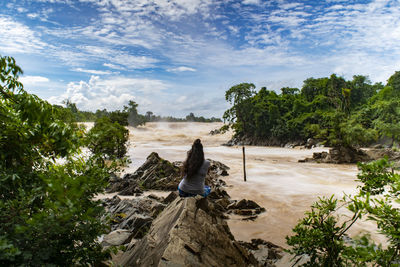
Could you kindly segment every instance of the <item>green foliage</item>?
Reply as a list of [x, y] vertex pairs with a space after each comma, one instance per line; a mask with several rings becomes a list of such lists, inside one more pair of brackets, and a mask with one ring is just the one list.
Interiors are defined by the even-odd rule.
[[350, 220], [341, 224], [338, 223], [338, 218], [335, 214], [338, 207], [338, 200], [332, 196], [329, 198], [321, 198], [311, 206], [311, 210], [305, 213], [306, 217], [299, 222], [293, 230], [296, 235], [287, 238], [287, 244], [292, 246], [290, 253], [297, 255], [307, 255], [310, 257], [308, 263], [303, 266], [343, 266], [345, 261], [343, 254], [347, 253], [345, 243], [343, 239], [343, 235], [347, 230], [347, 225], [355, 221], [359, 217], [355, 216]]
[[[400, 192], [400, 175], [394, 172], [390, 163], [385, 158], [375, 162], [359, 165], [360, 172], [357, 177], [362, 184], [359, 188], [359, 193], [352, 197], [347, 195], [342, 201], [342, 205], [338, 207], [338, 201], [333, 196], [329, 198], [321, 198], [311, 207], [311, 211], [306, 212], [306, 217], [300, 220], [293, 230], [295, 235], [286, 238], [288, 245], [293, 246], [288, 251], [296, 256], [308, 255], [309, 259], [305, 266], [400, 266], [400, 209], [398, 205]], [[346, 233], [361, 216], [376, 223], [379, 233], [385, 236], [388, 241], [387, 247], [375, 244], [368, 235], [352, 238], [346, 237]], [[339, 219], [338, 211], [339, 207], [345, 207], [353, 213], [352, 217], [343, 223]]]
[[104, 155], [109, 158], [123, 158], [127, 151], [127, 144], [129, 136], [129, 130], [122, 126], [117, 122], [112, 122], [110, 118], [106, 117], [102, 117], [96, 121], [94, 127], [90, 129], [87, 138], [87, 145], [91, 152], [95, 154], [100, 154]]
[[309, 138], [314, 138], [330, 146], [361, 146], [370, 144], [383, 136], [392, 138], [393, 142], [400, 142], [400, 88], [399, 83], [400, 72], [396, 72], [389, 80], [385, 87], [381, 84], [371, 84], [367, 77], [359, 75], [353, 76], [352, 80], [348, 81], [333, 74], [329, 77], [315, 79], [311, 78], [305, 80], [301, 89], [284, 87], [279, 95], [272, 91], [268, 91], [264, 86], [256, 93], [254, 84], [244, 83], [232, 87], [226, 91], [226, 100], [233, 106], [224, 112], [223, 118], [234, 131], [236, 136], [252, 138], [256, 140], [272, 140], [274, 144], [279, 144], [301, 140], [305, 141]]
[[10, 57], [0, 57], [0, 226], [0, 266], [18, 265], [31, 266], [54, 265], [63, 266], [95, 264], [109, 256], [95, 240], [106, 230], [106, 225], [99, 219], [104, 213], [103, 205], [93, 200], [93, 196], [103, 191], [112, 169], [98, 165], [99, 159], [97, 155], [84, 160], [77, 157], [82, 143], [83, 131], [75, 124], [61, 119], [63, 115], [59, 108], [53, 106], [34, 95], [28, 94], [18, 80], [21, 70]]
[[[252, 115], [251, 112], [252, 103], [251, 102], [251, 98], [254, 94], [255, 85], [247, 83], [242, 83], [232, 87], [225, 93], [225, 99], [234, 106], [225, 112], [223, 116], [224, 121], [228, 121], [233, 127], [237, 132], [247, 132], [250, 128], [248, 117]], [[233, 124], [234, 120], [236, 122]]]

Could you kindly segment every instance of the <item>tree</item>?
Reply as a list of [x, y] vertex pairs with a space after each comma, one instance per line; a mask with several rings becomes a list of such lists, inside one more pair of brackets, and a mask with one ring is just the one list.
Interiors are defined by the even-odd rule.
[[97, 154], [101, 154], [111, 159], [116, 158], [123, 158], [127, 151], [127, 144], [129, 136], [129, 131], [125, 127], [121, 125], [117, 122], [112, 122], [109, 117], [102, 117], [97, 119], [93, 128], [89, 131], [87, 139], [88, 147], [92, 153]]
[[251, 103], [250, 99], [254, 94], [255, 85], [250, 83], [242, 83], [232, 87], [226, 91], [225, 95], [225, 99], [233, 106], [223, 114], [223, 119], [226, 120], [231, 124], [232, 124], [235, 130], [240, 133], [245, 133], [248, 129], [248, 123], [247, 118], [250, 114]]
[[117, 110], [115, 111], [109, 112], [108, 117], [110, 118], [111, 122], [117, 122], [119, 125], [124, 126], [128, 126], [128, 121], [129, 113], [123, 111]]
[[[13, 58], [0, 56], [0, 225], [0, 266], [35, 266], [54, 265], [63, 266], [96, 264], [106, 258], [108, 254], [95, 240], [108, 229], [106, 225], [100, 218], [104, 215], [104, 209], [99, 201], [94, 201], [92, 197], [103, 191], [112, 170], [104, 166], [98, 166], [98, 155], [84, 160], [78, 157], [82, 143], [83, 130], [72, 123], [67, 123], [60, 119], [59, 110], [36, 96], [28, 93], [23, 89], [23, 84], [17, 80], [22, 71], [16, 64]], [[64, 163], [56, 162], [62, 158]]]
[[152, 121], [154, 117], [155, 117], [153, 112], [151, 111], [147, 111], [145, 117], [146, 117], [146, 121]]
[[137, 109], [138, 105], [137, 103], [131, 100], [128, 102], [128, 106], [124, 106], [124, 112], [127, 112], [128, 114], [128, 124], [131, 126], [136, 127], [140, 125], [142, 125], [146, 122], [144, 116], [138, 113]]

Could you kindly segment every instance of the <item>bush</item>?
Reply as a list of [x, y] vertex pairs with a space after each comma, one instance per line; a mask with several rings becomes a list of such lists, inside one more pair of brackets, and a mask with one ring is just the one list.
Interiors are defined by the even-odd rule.
[[[83, 131], [75, 124], [62, 121], [58, 110], [36, 96], [27, 93], [17, 78], [22, 71], [15, 63], [13, 57], [0, 57], [0, 225], [0, 266], [34, 266], [55, 265], [60, 266], [83, 265], [92, 265], [105, 259], [109, 254], [96, 242], [96, 238], [107, 231], [107, 225], [99, 219], [104, 215], [104, 210], [100, 202], [92, 200], [94, 196], [103, 191], [112, 170], [99, 164], [98, 154], [86, 160], [76, 157], [80, 152]], [[62, 158], [63, 165], [55, 163]]]
[[109, 158], [123, 158], [127, 152], [127, 144], [129, 136], [129, 131], [123, 126], [122, 126], [117, 122], [112, 122], [109, 117], [102, 117], [97, 119], [93, 128], [89, 131], [87, 139], [88, 147], [90, 151], [96, 154], [103, 154]]
[[[293, 229], [295, 235], [287, 238], [287, 243], [292, 247], [288, 251], [296, 256], [309, 255], [309, 261], [303, 266], [368, 266], [389, 266], [400, 266], [400, 209], [398, 205], [400, 192], [400, 175], [394, 172], [390, 163], [385, 158], [368, 164], [359, 164], [360, 173], [357, 178], [362, 184], [359, 188], [358, 194], [353, 197], [347, 196], [340, 202], [333, 197], [327, 198], [321, 198], [312, 207], [311, 211], [306, 212], [306, 217], [300, 220], [299, 224]], [[386, 249], [376, 244], [366, 235], [353, 238], [349, 238], [346, 234], [353, 224], [363, 216], [376, 223], [379, 233], [384, 235], [388, 241]], [[340, 207], [345, 207], [352, 212], [353, 216], [341, 224], [337, 212]]]

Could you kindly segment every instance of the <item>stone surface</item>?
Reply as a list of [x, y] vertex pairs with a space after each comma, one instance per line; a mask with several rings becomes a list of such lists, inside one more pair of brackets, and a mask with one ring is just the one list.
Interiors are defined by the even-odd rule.
[[131, 231], [123, 229], [117, 229], [108, 234], [103, 237], [102, 246], [106, 247], [109, 246], [117, 246], [129, 243], [131, 240], [133, 235]]
[[214, 204], [205, 198], [199, 196], [194, 198], [177, 198], [167, 207], [153, 223], [148, 234], [134, 245], [133, 248], [124, 252], [114, 264], [125, 266], [258, 266], [259, 264], [251, 253], [250, 253], [234, 239], [225, 221], [219, 216], [219, 212], [215, 210]]
[[129, 230], [134, 238], [141, 238], [147, 233], [152, 221], [157, 217], [166, 206], [166, 205], [160, 202], [156, 199], [149, 197], [140, 197], [132, 199], [125, 199], [121, 200], [118, 196], [113, 197], [115, 198], [104, 200], [107, 210], [111, 217], [111, 230], [122, 229]]
[[[251, 252], [255, 258], [261, 266], [275, 266], [276, 262], [280, 261], [284, 253], [283, 248], [280, 247], [270, 242], [260, 239], [252, 239], [251, 242], [246, 242], [240, 241], [240, 244]], [[292, 265], [287, 265], [290, 266]]]

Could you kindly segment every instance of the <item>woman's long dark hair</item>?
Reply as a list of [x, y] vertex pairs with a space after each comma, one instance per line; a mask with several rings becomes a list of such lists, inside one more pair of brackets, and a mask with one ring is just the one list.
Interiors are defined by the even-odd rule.
[[203, 147], [201, 143], [200, 139], [196, 139], [193, 144], [191, 149], [188, 151], [186, 160], [184, 162], [182, 168], [182, 175], [186, 175], [188, 179], [189, 178], [192, 177], [200, 168], [202, 165], [204, 161], [204, 156]]

